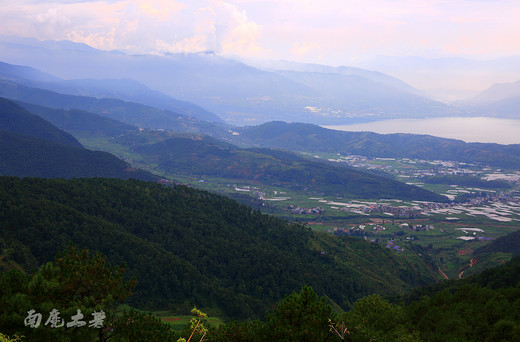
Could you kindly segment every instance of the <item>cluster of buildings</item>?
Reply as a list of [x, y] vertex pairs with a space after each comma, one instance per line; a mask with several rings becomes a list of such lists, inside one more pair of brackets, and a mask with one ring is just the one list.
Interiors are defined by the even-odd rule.
[[419, 224], [411, 225], [411, 226], [407, 223], [403, 223], [399, 225], [400, 228], [411, 231], [427, 231], [435, 229], [434, 226], [435, 225], [427, 225]]
[[292, 214], [306, 214], [319, 215], [323, 213], [324, 209], [320, 207], [308, 208], [303, 208], [293, 205], [288, 205], [287, 208]]
[[409, 217], [415, 217], [421, 215], [421, 210], [419, 207], [401, 206], [393, 206], [385, 204], [375, 204], [371, 205], [357, 207], [349, 207], [345, 206], [340, 209], [341, 211], [350, 212], [362, 213], [366, 214], [375, 213], [380, 213], [385, 214], [390, 216]]

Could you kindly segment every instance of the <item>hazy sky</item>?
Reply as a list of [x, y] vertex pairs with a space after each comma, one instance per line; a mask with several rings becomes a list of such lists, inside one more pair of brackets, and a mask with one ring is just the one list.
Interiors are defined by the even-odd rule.
[[238, 55], [247, 57], [278, 58], [335, 65], [350, 64], [357, 59], [372, 55], [459, 56], [485, 58], [520, 54], [520, 1], [516, 0], [246, 0], [116, 0], [94, 1], [68, 0], [6, 0], [0, 8], [0, 34], [59, 40], [65, 39], [86, 43], [98, 49], [119, 49], [142, 53], [187, 52], [214, 50], [227, 55]]

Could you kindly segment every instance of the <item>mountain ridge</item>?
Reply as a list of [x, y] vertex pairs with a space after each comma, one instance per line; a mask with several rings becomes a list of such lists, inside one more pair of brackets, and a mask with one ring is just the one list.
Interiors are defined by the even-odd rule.
[[[395, 94], [399, 94], [399, 100], [413, 105], [397, 110], [391, 99], [382, 97], [369, 89], [357, 93], [363, 93], [367, 99], [381, 98], [379, 103], [374, 104], [370, 101], [364, 101], [358, 107], [349, 107], [347, 99], [348, 92], [341, 96], [334, 96], [336, 104], [333, 108], [329, 108], [327, 97], [323, 97], [320, 92], [292, 80], [277, 73], [258, 69], [235, 60], [225, 58], [215, 54], [167, 54], [162, 56], [136, 55], [126, 55], [122, 53], [91, 51], [87, 54], [79, 52], [72, 58], [67, 58], [72, 52], [68, 49], [55, 50], [50, 48], [45, 51], [46, 43], [53, 47], [56, 44], [41, 42], [37, 46], [40, 59], [31, 63], [26, 54], [32, 49], [31, 42], [25, 42], [24, 47], [6, 45], [4, 54], [11, 60], [16, 57], [18, 61], [58, 75], [66, 74], [68, 78], [131, 78], [181, 100], [194, 102], [216, 114], [229, 123], [239, 125], [265, 122], [279, 119], [327, 124], [351, 122], [369, 117], [408, 116], [446, 114], [446, 105], [417, 95], [401, 87], [392, 88]], [[382, 84], [381, 88], [388, 88], [389, 75]], [[323, 112], [319, 113], [305, 108], [320, 108]], [[346, 85], [346, 89], [356, 87], [356, 82]], [[372, 77], [372, 83], [383, 79]], [[347, 68], [337, 69], [345, 73]], [[67, 71], [60, 67], [67, 65]], [[450, 107], [451, 112], [458, 110]], [[353, 95], [349, 100], [356, 100]]]
[[205, 121], [223, 123], [223, 119], [195, 104], [175, 99], [158, 91], [153, 90], [141, 83], [131, 79], [75, 79], [65, 80], [33, 68], [26, 66], [13, 65], [8, 63], [0, 62], [0, 79], [2, 79], [34, 88], [38, 88], [68, 95], [76, 95], [100, 98], [113, 98], [129, 102], [138, 102], [153, 107], [157, 107], [181, 113]]
[[147, 180], [158, 180], [159, 177], [140, 170], [133, 169], [124, 161], [117, 158], [110, 153], [85, 149], [75, 138], [40, 117], [30, 113], [19, 105], [6, 99], [0, 98], [0, 175], [6, 175], [24, 177], [68, 178], [83, 177], [102, 177], [137, 178]]
[[235, 143], [274, 148], [280, 148], [297, 152], [328, 152], [363, 155], [370, 157], [392, 157], [425, 159], [454, 160], [465, 162], [474, 162], [512, 168], [520, 168], [520, 144], [506, 145], [479, 143], [466, 143], [460, 140], [441, 138], [425, 135], [403, 134], [381, 134], [370, 132], [354, 132], [338, 131], [311, 124], [297, 123], [288, 123], [281, 121], [274, 121], [260, 125], [244, 127], [237, 129], [239, 134], [231, 138]]

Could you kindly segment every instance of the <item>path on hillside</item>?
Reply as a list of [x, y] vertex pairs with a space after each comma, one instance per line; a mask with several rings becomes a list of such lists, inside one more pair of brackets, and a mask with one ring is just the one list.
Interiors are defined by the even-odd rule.
[[465, 267], [459, 274], [459, 279], [462, 279], [462, 276], [464, 272], [468, 269], [472, 267], [477, 263], [478, 259], [476, 258], [472, 258], [470, 261], [470, 262], [469, 266]]
[[437, 265], [438, 267], [438, 269], [441, 275], [447, 280], [449, 280], [448, 276], [443, 272], [439, 265]]

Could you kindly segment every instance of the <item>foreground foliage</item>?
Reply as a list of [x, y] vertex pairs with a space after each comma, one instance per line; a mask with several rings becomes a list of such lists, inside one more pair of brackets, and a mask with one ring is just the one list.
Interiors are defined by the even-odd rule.
[[[196, 308], [192, 309], [193, 318], [179, 335], [174, 332], [158, 318], [132, 309], [116, 314], [113, 309], [113, 303], [117, 300], [123, 300], [130, 296], [134, 283], [122, 279], [124, 268], [107, 266], [103, 257], [98, 254], [90, 258], [88, 251], [77, 251], [72, 248], [56, 257], [56, 264], [48, 263], [29, 277], [16, 270], [0, 273], [0, 305], [4, 309], [0, 317], [0, 329], [10, 335], [0, 335], [4, 341], [21, 341], [26, 336], [28, 341], [104, 341], [108, 339], [112, 341], [242, 341], [246, 342], [279, 341], [309, 342], [320, 341], [351, 341], [355, 342], [386, 341], [416, 342], [421, 341], [514, 341], [520, 341], [520, 255], [502, 266], [463, 280], [446, 282], [418, 291], [424, 294], [408, 304], [394, 304], [378, 295], [367, 296], [355, 302], [351, 310], [343, 313], [335, 312], [326, 297], [319, 297], [311, 287], [306, 286], [286, 297], [260, 320], [232, 321], [217, 328], [208, 326], [206, 320], [207, 315]], [[80, 307], [86, 314], [92, 308], [107, 310], [106, 324], [100, 329], [75, 328], [71, 329], [63, 328], [53, 329], [49, 327], [30, 328], [23, 325], [25, 313], [29, 307], [44, 311], [53, 307], [59, 307], [65, 318]]]
[[[135, 280], [123, 280], [125, 266], [109, 266], [101, 254], [90, 255], [88, 250], [77, 251], [73, 246], [68, 251], [58, 254], [54, 263], [50, 262], [42, 266], [34, 273], [28, 276], [17, 270], [0, 273], [0, 306], [3, 310], [0, 314], [0, 330], [16, 336], [24, 336], [29, 341], [107, 341], [134, 341], [138, 340], [159, 341], [173, 341], [175, 336], [158, 318], [132, 310], [116, 314], [116, 304], [124, 301], [131, 295], [135, 285]], [[75, 325], [70, 323], [76, 321], [85, 323]]]
[[311, 288], [305, 287], [298, 293], [293, 293], [278, 304], [274, 310], [266, 315], [264, 320], [249, 321], [240, 323], [232, 322], [211, 331], [209, 335], [209, 341], [353, 341], [357, 342], [380, 341], [430, 341], [434, 342], [449, 341], [467, 342], [480, 341], [520, 341], [520, 255], [505, 265], [476, 276], [462, 280], [442, 283], [441, 285], [422, 290], [431, 293], [414, 300], [408, 304], [394, 304], [378, 295], [371, 295], [358, 300], [350, 311], [339, 314], [333, 312], [332, 307], [322, 296], [321, 300]]

